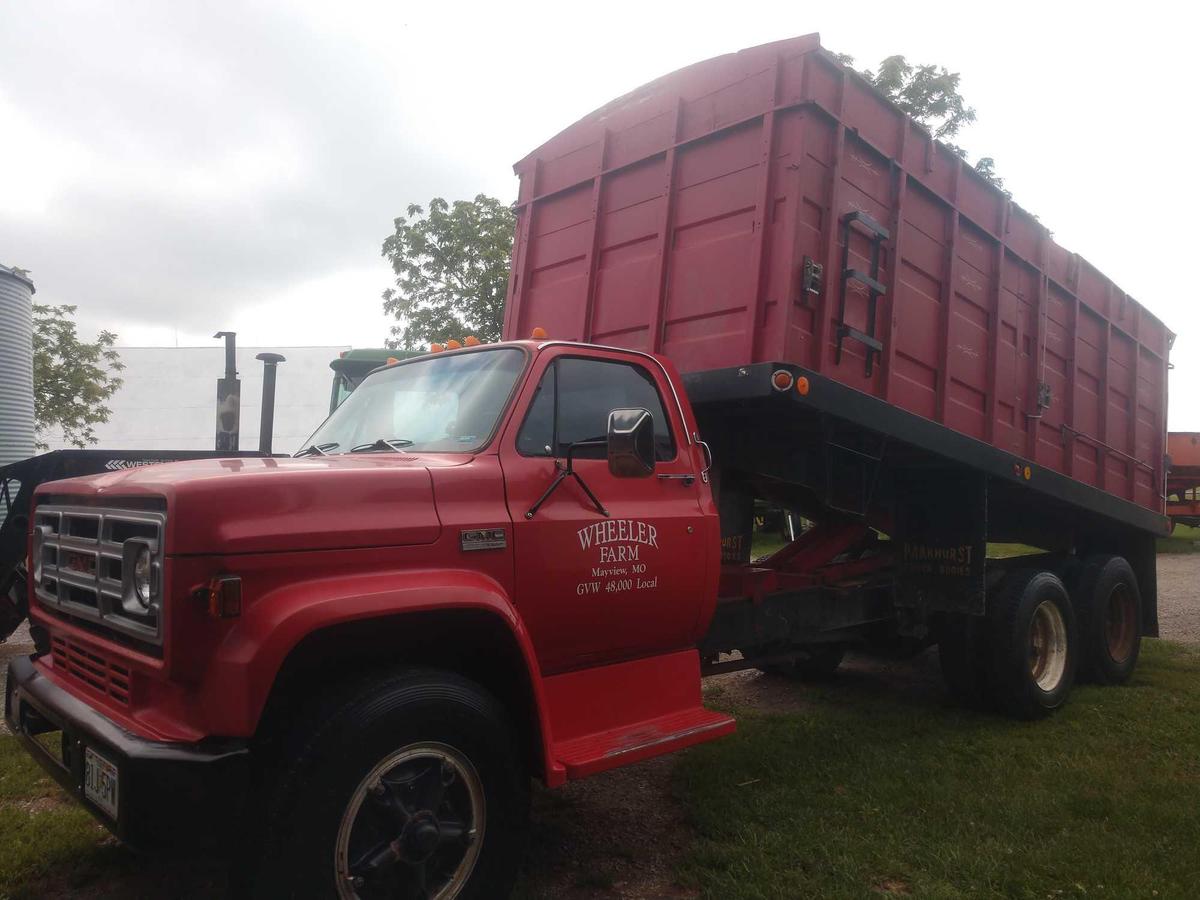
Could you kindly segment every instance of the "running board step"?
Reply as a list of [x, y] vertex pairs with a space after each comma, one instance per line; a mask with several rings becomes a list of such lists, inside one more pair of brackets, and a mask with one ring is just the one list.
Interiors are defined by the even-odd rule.
[[577, 779], [727, 735], [736, 728], [732, 717], [705, 709], [701, 702], [699, 653], [695, 650], [686, 650], [546, 677], [543, 683], [551, 730], [553, 769], [567, 779]]
[[730, 716], [700, 707], [631, 725], [625, 728], [599, 732], [554, 745], [557, 761], [565, 767], [568, 779], [577, 779], [674, 751], [732, 733], [735, 729], [735, 722]]

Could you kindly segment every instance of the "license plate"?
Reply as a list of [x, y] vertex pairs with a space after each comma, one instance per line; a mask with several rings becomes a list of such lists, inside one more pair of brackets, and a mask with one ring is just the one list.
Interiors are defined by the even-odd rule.
[[118, 810], [118, 771], [115, 765], [90, 748], [85, 748], [85, 768], [84, 789], [85, 797], [116, 821]]

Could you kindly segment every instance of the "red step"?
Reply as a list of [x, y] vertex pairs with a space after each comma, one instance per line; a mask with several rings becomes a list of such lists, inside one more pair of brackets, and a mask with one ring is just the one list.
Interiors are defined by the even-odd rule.
[[619, 728], [591, 734], [553, 745], [556, 759], [566, 770], [568, 779], [577, 779], [677, 750], [732, 733], [735, 729], [735, 722], [731, 716], [697, 707]]
[[679, 651], [547, 677], [544, 684], [550, 721], [554, 766], [569, 779], [580, 778], [727, 735], [736, 728], [732, 717], [704, 709], [701, 702], [699, 656], [695, 650]]

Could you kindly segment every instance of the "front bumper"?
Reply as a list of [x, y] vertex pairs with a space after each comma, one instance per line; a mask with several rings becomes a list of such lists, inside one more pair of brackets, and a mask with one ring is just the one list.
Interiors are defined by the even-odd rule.
[[[134, 736], [41, 674], [27, 655], [9, 661], [5, 697], [5, 719], [10, 729], [40, 764], [91, 813], [124, 842], [139, 848], [164, 848], [182, 852], [223, 846], [238, 833], [249, 785], [249, 750], [244, 741], [206, 741], [196, 744], [166, 743]], [[85, 748], [91, 748], [118, 768], [117, 818], [113, 818], [86, 798], [83, 790]]]

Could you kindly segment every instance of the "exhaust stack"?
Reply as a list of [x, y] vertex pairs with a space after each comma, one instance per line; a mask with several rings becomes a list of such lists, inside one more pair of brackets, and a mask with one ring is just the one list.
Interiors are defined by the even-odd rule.
[[286, 361], [285, 357], [277, 353], [265, 352], [257, 355], [256, 359], [263, 362], [263, 378], [259, 442], [259, 451], [269, 456], [272, 452], [277, 365]]
[[225, 339], [225, 374], [223, 378], [218, 379], [217, 398], [215, 451], [234, 452], [239, 451], [240, 431], [240, 382], [237, 377], [236, 362], [236, 332], [219, 331], [213, 337]]

